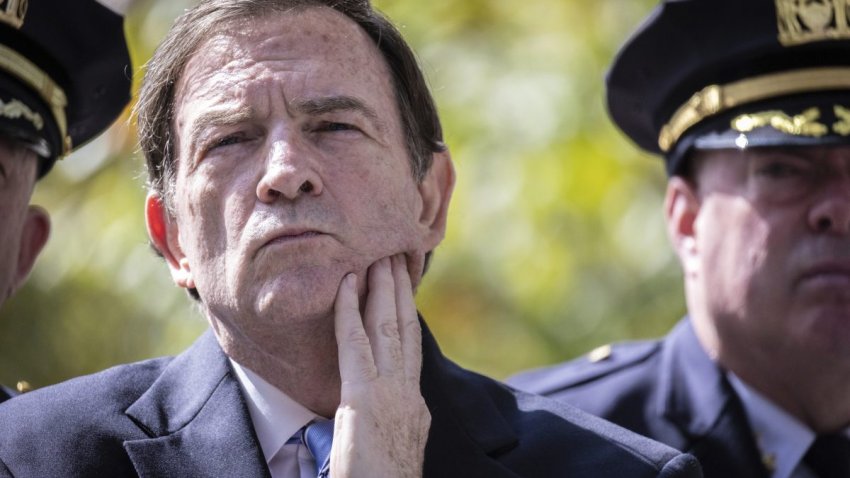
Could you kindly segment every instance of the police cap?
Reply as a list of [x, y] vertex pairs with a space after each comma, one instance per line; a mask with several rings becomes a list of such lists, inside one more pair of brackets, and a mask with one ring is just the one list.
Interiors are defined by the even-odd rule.
[[850, 4], [845, 0], [663, 0], [619, 51], [606, 79], [608, 109], [613, 120], [642, 149], [664, 155], [669, 175], [681, 172], [688, 154], [694, 148], [709, 149], [836, 144], [850, 144]]
[[40, 155], [39, 178], [49, 171], [55, 161], [86, 142], [107, 128], [119, 115], [130, 99], [131, 66], [123, 31], [123, 17], [95, 0], [0, 0], [0, 134], [25, 143]]

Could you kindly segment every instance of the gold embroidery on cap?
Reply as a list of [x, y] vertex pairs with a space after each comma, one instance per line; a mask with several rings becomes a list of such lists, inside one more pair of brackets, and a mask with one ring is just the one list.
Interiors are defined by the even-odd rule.
[[822, 67], [773, 73], [744, 79], [724, 85], [711, 85], [696, 93], [684, 104], [679, 107], [659, 132], [659, 147], [664, 152], [668, 152], [688, 129], [709, 117], [735, 107], [760, 100], [799, 93], [834, 90], [850, 90], [850, 68], [842, 67]]
[[0, 69], [12, 74], [37, 92], [40, 96], [49, 106], [53, 117], [59, 129], [60, 134], [64, 141], [64, 149], [57, 152], [57, 156], [61, 157], [69, 153], [72, 146], [70, 137], [67, 133], [67, 122], [66, 109], [68, 101], [64, 91], [50, 76], [29, 60], [14, 50], [0, 43]]
[[846, 136], [850, 135], [850, 109], [838, 105], [834, 105], [834, 111], [836, 118], [840, 120], [832, 124], [832, 129], [837, 135]]
[[20, 29], [24, 22], [24, 20], [28, 6], [28, 0], [0, 0], [0, 21], [8, 24], [17, 29]]
[[820, 109], [812, 107], [793, 117], [780, 110], [773, 110], [752, 114], [744, 114], [732, 119], [731, 127], [735, 130], [742, 133], [749, 132], [757, 128], [768, 126], [786, 134], [800, 136], [820, 137], [827, 134], [829, 130], [827, 126], [816, 121], [820, 116]]
[[850, 38], [850, 29], [848, 16], [850, 9], [846, 0], [775, 0], [778, 24], [779, 38], [780, 43], [786, 46], [825, 40], [845, 39]]
[[27, 105], [16, 99], [13, 99], [5, 104], [1, 99], [0, 102], [0, 116], [12, 119], [17, 119], [22, 117], [32, 123], [36, 130], [41, 131], [45, 125], [41, 115], [31, 110]]
[[703, 119], [718, 113], [723, 109], [723, 89], [718, 85], [709, 85], [702, 90], [694, 94], [683, 106], [678, 109], [669, 122], [662, 127], [659, 136], [659, 144], [662, 151], [668, 151], [679, 138], [683, 132]]

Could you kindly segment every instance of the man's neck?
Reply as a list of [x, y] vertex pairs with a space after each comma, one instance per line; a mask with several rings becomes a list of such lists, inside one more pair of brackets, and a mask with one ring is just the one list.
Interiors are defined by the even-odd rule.
[[737, 338], [730, 333], [722, 340], [714, 324], [718, 321], [711, 318], [703, 302], [696, 300], [691, 294], [688, 301], [691, 320], [699, 342], [708, 355], [723, 368], [733, 373], [749, 386], [817, 433], [827, 433], [842, 430], [850, 425], [850, 364], [847, 360], [829, 356], [827, 352], [782, 351], [778, 343], [775, 348], [767, 349], [743, 342], [729, 343]]
[[337, 350], [333, 327], [333, 317], [296, 325], [282, 329], [280, 334], [265, 334], [259, 341], [220, 322], [213, 328], [219, 343], [226, 354], [234, 360], [247, 367], [300, 404], [318, 415], [332, 419], [340, 401], [340, 381]]
[[759, 368], [730, 364], [728, 368], [749, 386], [807, 426], [816, 433], [831, 433], [846, 429], [850, 424], [850, 370], [840, 374], [840, 370], [823, 370], [823, 364], [819, 367], [807, 367], [803, 364], [797, 364], [797, 370], [793, 373], [783, 373], [784, 367], [775, 363], [766, 373], [764, 367]]

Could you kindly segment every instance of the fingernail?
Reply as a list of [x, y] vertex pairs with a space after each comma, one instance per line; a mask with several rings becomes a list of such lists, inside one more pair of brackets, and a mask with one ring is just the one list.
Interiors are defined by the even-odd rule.
[[349, 273], [345, 276], [344, 281], [344, 286], [352, 290], [355, 288], [356, 284], [356, 274], [354, 273]]

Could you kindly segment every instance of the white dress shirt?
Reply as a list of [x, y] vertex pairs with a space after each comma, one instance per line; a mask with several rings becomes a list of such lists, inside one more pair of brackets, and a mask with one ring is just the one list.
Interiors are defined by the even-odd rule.
[[242, 366], [231, 359], [231, 363], [244, 393], [252, 422], [272, 478], [315, 478], [317, 473], [315, 461], [305, 445], [298, 443], [287, 444], [287, 441], [313, 420], [324, 420], [292, 399], [249, 369]]
[[[770, 478], [817, 478], [802, 461], [807, 451], [816, 438], [815, 433], [801, 422], [742, 381], [732, 373], [727, 373], [729, 380], [741, 400], [751, 428], [756, 436], [757, 445], [762, 455], [762, 459], [772, 473]], [[844, 432], [850, 437], [850, 427]]]

